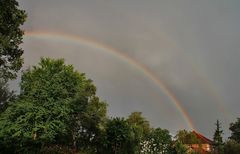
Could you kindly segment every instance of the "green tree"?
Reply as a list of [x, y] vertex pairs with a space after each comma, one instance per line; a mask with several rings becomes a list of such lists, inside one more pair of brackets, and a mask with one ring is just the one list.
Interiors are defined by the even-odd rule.
[[21, 57], [23, 53], [23, 51], [19, 46], [22, 42], [23, 31], [19, 28], [24, 22], [26, 18], [26, 14], [25, 11], [18, 8], [18, 2], [15, 0], [1, 0], [0, 3], [0, 58], [0, 112], [1, 112], [6, 108], [7, 104], [13, 93], [13, 92], [9, 91], [7, 87], [8, 86], [7, 82], [11, 79], [12, 79], [16, 78], [16, 74], [20, 69], [22, 66], [23, 61]]
[[184, 129], [185, 130], [179, 130], [175, 136], [176, 141], [178, 141], [185, 144], [189, 142], [188, 138], [186, 137], [188, 136], [190, 132], [188, 132], [188, 131]]
[[183, 144], [179, 141], [176, 141], [174, 145], [174, 153], [179, 154], [187, 154], [188, 148]]
[[240, 144], [238, 143], [234, 140], [229, 140], [225, 142], [224, 147], [224, 154], [239, 154], [240, 148]]
[[234, 140], [239, 143], [240, 143], [240, 118], [237, 118], [237, 121], [233, 123], [230, 124], [230, 128], [228, 129], [230, 129], [232, 133], [231, 134], [230, 139]]
[[105, 145], [106, 149], [104, 153], [115, 154], [124, 154], [135, 153], [132, 151], [133, 149], [131, 146], [133, 135], [131, 128], [126, 120], [122, 118], [114, 118], [109, 120], [108, 121], [106, 127], [106, 134]]
[[171, 135], [170, 135], [168, 130], [159, 128], [155, 128], [157, 129], [152, 129], [151, 133], [150, 134], [146, 140], [141, 143], [142, 146], [141, 151], [142, 154], [159, 154], [159, 153], [163, 154], [167, 154], [172, 153], [172, 142]]
[[179, 130], [176, 135], [175, 138], [178, 142], [179, 141], [184, 144], [200, 144], [200, 140], [196, 137], [197, 136], [192, 133], [192, 132], [185, 130]]
[[13, 99], [14, 93], [9, 90], [8, 85], [5, 81], [1, 81], [0, 79], [0, 113], [4, 111], [7, 107], [7, 105], [10, 99]]
[[132, 114], [131, 112], [131, 116], [130, 114], [127, 120], [129, 124], [137, 126], [141, 128], [144, 135], [145, 133], [145, 135], [149, 134], [150, 130], [150, 126], [149, 121], [148, 121], [143, 117], [141, 112], [133, 112]]
[[149, 135], [151, 128], [150, 130], [150, 125], [148, 121], [143, 117], [141, 112], [134, 112], [128, 117], [127, 121], [131, 127], [133, 131], [134, 136], [134, 140], [132, 142], [134, 149], [135, 153], [139, 153], [141, 149], [140, 143]]
[[83, 151], [88, 151], [88, 153], [99, 153], [103, 150], [102, 143], [102, 136], [105, 130], [107, 120], [106, 115], [107, 108], [106, 103], [100, 101], [98, 97], [95, 96], [91, 98], [91, 99], [86, 107], [84, 111], [76, 111], [80, 114], [72, 116], [72, 118], [73, 123], [71, 124], [76, 126], [71, 128], [73, 129], [71, 130], [72, 134], [75, 134], [75, 138], [74, 136], [73, 139], [76, 138], [76, 146]]
[[213, 142], [214, 153], [218, 154], [222, 154], [223, 152], [223, 143], [222, 136], [223, 132], [221, 128], [221, 125], [218, 119], [216, 123], [215, 126], [216, 124], [216, 128], [213, 139], [214, 144]]
[[21, 57], [23, 53], [23, 51], [19, 46], [22, 42], [23, 31], [19, 27], [24, 23], [26, 18], [26, 14], [25, 11], [18, 8], [18, 2], [15, 0], [1, 0], [0, 3], [0, 56], [0, 77], [4, 78], [5, 79], [12, 79], [16, 77], [16, 72], [21, 68], [23, 61]]
[[84, 133], [85, 141], [94, 141], [96, 137], [96, 130], [100, 129], [102, 120], [105, 116], [106, 112], [106, 103], [100, 102], [97, 96], [95, 96], [96, 88], [92, 83], [92, 81], [86, 78], [84, 74], [81, 74], [74, 70], [73, 66], [64, 64], [64, 60], [53, 60], [46, 58], [48, 59], [41, 59], [39, 65], [32, 68], [23, 73], [22, 78], [20, 96], [1, 114], [0, 121], [0, 138], [5, 144], [8, 149], [15, 149], [28, 151], [35, 149], [57, 145], [71, 147], [76, 151], [77, 150], [77, 146], [82, 148], [85, 146], [77, 144], [83, 137], [83, 131]]

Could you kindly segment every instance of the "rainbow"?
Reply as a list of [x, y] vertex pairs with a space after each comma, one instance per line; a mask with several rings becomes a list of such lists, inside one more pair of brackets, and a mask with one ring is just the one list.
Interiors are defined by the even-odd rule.
[[70, 41], [79, 44], [79, 43], [99, 49], [101, 49], [107, 53], [112, 55], [124, 61], [138, 69], [140, 71], [159, 87], [164, 94], [168, 96], [170, 100], [174, 103], [174, 105], [177, 109], [185, 121], [189, 129], [195, 130], [193, 123], [191, 118], [187, 112], [182, 106], [180, 101], [177, 98], [163, 82], [148, 68], [128, 55], [109, 46], [87, 38], [85, 38], [78, 36], [71, 35], [64, 33], [58, 33], [42, 31], [26, 31], [25, 34], [26, 37], [31, 37], [45, 39], [50, 39], [66, 41]]
[[[224, 116], [222, 120], [224, 120], [227, 124], [232, 118], [230, 115], [228, 108], [223, 104], [225, 104], [221, 95], [218, 94], [217, 91], [210, 82], [203, 74], [205, 74], [198, 65], [191, 60], [191, 58], [187, 58], [188, 61], [192, 68], [192, 71], [196, 74], [196, 78], [197, 76], [199, 83], [200, 81], [203, 86], [204, 84], [204, 86], [207, 91], [215, 101], [213, 102], [219, 110]], [[183, 55], [186, 57], [189, 55]]]

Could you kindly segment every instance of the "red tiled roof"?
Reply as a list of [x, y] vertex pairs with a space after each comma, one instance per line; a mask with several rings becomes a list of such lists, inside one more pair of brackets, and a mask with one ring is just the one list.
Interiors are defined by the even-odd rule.
[[209, 139], [205, 137], [201, 134], [196, 132], [196, 131], [191, 132], [196, 135], [196, 137], [202, 141], [202, 143], [203, 143], [214, 144], [212, 143], [214, 142]]

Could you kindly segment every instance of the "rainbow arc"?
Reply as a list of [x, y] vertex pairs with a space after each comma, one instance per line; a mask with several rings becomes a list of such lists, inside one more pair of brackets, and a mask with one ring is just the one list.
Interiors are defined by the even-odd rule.
[[80, 37], [78, 36], [70, 35], [63, 33], [58, 33], [39, 31], [28, 31], [24, 33], [26, 37], [44, 39], [68, 41], [79, 44], [84, 44], [88, 46], [100, 49], [108, 54], [110, 54], [133, 66], [147, 77], [155, 84], [157, 85], [164, 94], [168, 96], [168, 97], [174, 105], [181, 115], [186, 123], [189, 129], [195, 130], [193, 123], [191, 118], [187, 112], [183, 107], [180, 102], [177, 98], [160, 78], [155, 75], [150, 69], [136, 60], [124, 53], [107, 45], [98, 42], [94, 40], [89, 39]]

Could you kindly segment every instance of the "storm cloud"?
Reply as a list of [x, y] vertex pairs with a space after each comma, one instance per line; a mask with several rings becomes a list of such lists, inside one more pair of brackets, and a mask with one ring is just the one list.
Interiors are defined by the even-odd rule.
[[[239, 116], [240, 101], [240, 42], [240, 13], [239, 9], [240, 4], [239, 0], [200, 0], [170, 0], [166, 1], [156, 0], [73, 0], [19, 0], [21, 7], [27, 11], [28, 18], [23, 28], [30, 32], [39, 31], [46, 32], [63, 33], [89, 39], [115, 49], [120, 52], [127, 55], [150, 70], [158, 79], [162, 81], [179, 101], [191, 118], [196, 129], [209, 137], [213, 136], [215, 122], [218, 118], [222, 123], [225, 132], [225, 136], [229, 135], [228, 129], [229, 123]], [[80, 72], [84, 72], [96, 84], [100, 98], [109, 104], [108, 111], [110, 116], [126, 116], [135, 111], [141, 111], [154, 127], [168, 128], [173, 133], [180, 129], [188, 128], [184, 119], [174, 104], [159, 86], [154, 83], [147, 75], [126, 61], [98, 48], [81, 43], [75, 43], [58, 39], [37, 38], [25, 36], [22, 46], [24, 50], [25, 68], [37, 63], [41, 57], [65, 58], [68, 64], [73, 64]]]

